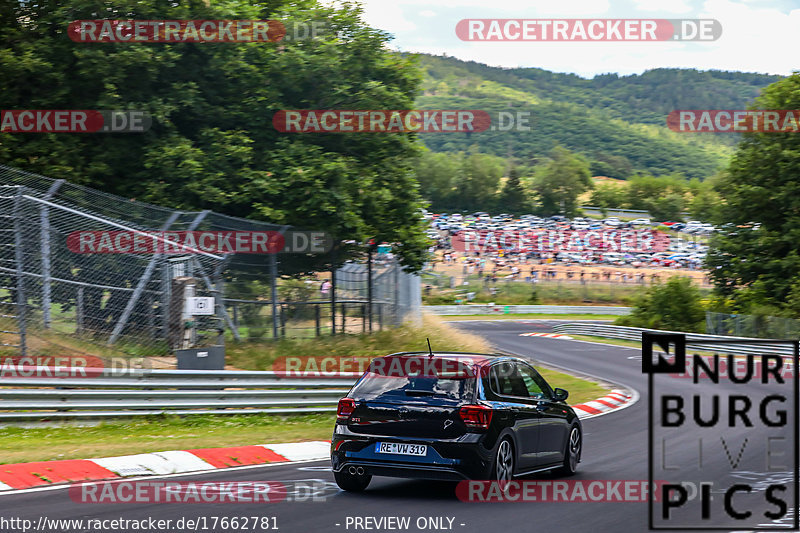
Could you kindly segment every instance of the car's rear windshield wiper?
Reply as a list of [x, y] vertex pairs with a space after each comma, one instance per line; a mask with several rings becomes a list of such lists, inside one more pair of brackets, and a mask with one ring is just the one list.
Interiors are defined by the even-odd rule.
[[404, 390], [405, 395], [414, 396], [432, 396], [438, 394], [433, 391], [427, 390], [421, 390], [408, 389]]

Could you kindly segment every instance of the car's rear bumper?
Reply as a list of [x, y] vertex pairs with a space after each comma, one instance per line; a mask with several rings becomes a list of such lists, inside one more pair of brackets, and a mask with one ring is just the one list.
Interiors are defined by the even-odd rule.
[[[492, 459], [491, 450], [487, 450], [480, 440], [469, 442], [460, 442], [418, 439], [410, 440], [385, 437], [350, 438], [334, 434], [331, 450], [331, 462], [333, 470], [339, 472], [352, 466], [363, 467], [366, 473], [381, 476], [445, 480], [486, 479], [489, 474]], [[427, 456], [401, 456], [377, 453], [376, 446], [379, 442], [393, 442], [411, 442], [428, 446]]]
[[389, 462], [377, 463], [362, 461], [348, 461], [340, 464], [339, 468], [334, 468], [334, 471], [338, 472], [343, 470], [347, 471], [350, 467], [363, 468], [365, 474], [379, 476], [435, 480], [450, 481], [458, 481], [472, 479], [467, 474], [452, 467], [447, 467], [427, 465], [414, 465], [406, 463], [393, 463]]

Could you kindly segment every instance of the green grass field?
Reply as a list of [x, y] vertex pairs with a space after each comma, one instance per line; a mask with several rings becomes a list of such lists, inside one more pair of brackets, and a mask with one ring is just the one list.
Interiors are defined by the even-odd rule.
[[[259, 414], [222, 416], [196, 415], [181, 417], [169, 415], [92, 423], [23, 427], [9, 426], [0, 428], [0, 463], [6, 464], [22, 462], [101, 457], [171, 450], [248, 445], [330, 439], [335, 415], [327, 413], [289, 417]], [[305, 340], [282, 340], [278, 342], [232, 344], [228, 346], [228, 363], [240, 369], [268, 370], [278, 356], [339, 356], [371, 358], [399, 351], [418, 351], [427, 349], [425, 338], [430, 338], [435, 350], [484, 352], [492, 350], [482, 338], [455, 330], [439, 317], [426, 315], [421, 327], [405, 326], [368, 335], [351, 335]], [[542, 367], [540, 372], [552, 386], [570, 391], [569, 404], [581, 403], [604, 395], [608, 389], [600, 384]]]
[[544, 304], [575, 305], [630, 305], [638, 294], [645, 290], [644, 286], [633, 283], [627, 284], [610, 283], [542, 282], [535, 284], [524, 282], [504, 282], [494, 285], [497, 292], [492, 294], [489, 286], [477, 279], [472, 279], [465, 285], [459, 285], [455, 288], [439, 287], [430, 284], [427, 280], [422, 281], [430, 286], [430, 290], [423, 291], [423, 305], [449, 305], [467, 301], [467, 293], [475, 293], [470, 303], [493, 303], [497, 305], [521, 305]]
[[108, 421], [95, 426], [77, 428], [71, 425], [32, 428], [10, 427], [0, 428], [0, 447], [3, 451], [2, 464], [23, 462], [103, 457], [160, 451], [304, 441], [309, 440], [328, 440], [331, 436], [335, 414], [328, 413], [290, 417], [268, 415], [194, 416], [187, 417], [157, 416], [125, 421]]
[[612, 321], [618, 317], [617, 315], [591, 314], [546, 314], [524, 313], [516, 314], [511, 313], [507, 314], [494, 314], [472, 315], [436, 315], [444, 320], [449, 321], [488, 320], [512, 320], [527, 319], [558, 320], [578, 321], [587, 320], [599, 320]]
[[461, 332], [445, 324], [441, 317], [425, 314], [421, 326], [404, 325], [396, 328], [388, 328], [371, 334], [326, 336], [308, 340], [291, 338], [255, 343], [228, 344], [226, 348], [227, 364], [243, 370], [270, 370], [277, 357], [306, 357], [317, 356], [371, 358], [404, 351], [427, 351], [426, 338], [430, 338], [434, 351], [447, 351], [485, 352], [491, 348], [481, 337]]

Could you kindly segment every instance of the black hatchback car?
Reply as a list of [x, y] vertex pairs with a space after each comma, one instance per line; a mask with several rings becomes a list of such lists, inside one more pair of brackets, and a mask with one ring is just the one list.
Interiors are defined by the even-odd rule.
[[501, 355], [423, 352], [393, 354], [373, 360], [369, 369], [338, 404], [337, 419], [331, 443], [331, 461], [336, 482], [343, 490], [360, 491], [367, 487], [373, 475], [444, 480], [470, 479], [508, 481], [517, 476], [551, 470], [567, 475], [574, 474], [581, 459], [582, 445], [582, 426], [576, 414], [566, 402], [568, 391], [558, 388], [552, 389], [530, 363], [520, 358]]

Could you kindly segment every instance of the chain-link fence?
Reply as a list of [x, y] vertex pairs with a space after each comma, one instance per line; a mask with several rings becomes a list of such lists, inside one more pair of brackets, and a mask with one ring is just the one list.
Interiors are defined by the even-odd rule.
[[[312, 248], [294, 247], [291, 253], [233, 253], [218, 247], [174, 245], [176, 236], [223, 234], [235, 240], [238, 233], [280, 236], [288, 242], [294, 228], [206, 212], [182, 212], [115, 196], [75, 184], [0, 166], [0, 351], [27, 354], [62, 354], [66, 352], [123, 353], [141, 356], [171, 354], [175, 349], [217, 344], [224, 338], [236, 340], [353, 333], [401, 323], [411, 313], [419, 313], [419, 283], [392, 259], [379, 254], [371, 267], [357, 264], [337, 264], [337, 244], [329, 251], [312, 253]], [[211, 314], [196, 314], [188, 306], [189, 299], [211, 297]]]
[[800, 321], [790, 318], [760, 315], [749, 315], [706, 312], [706, 334], [762, 338], [781, 339], [795, 339], [800, 337]]
[[372, 283], [370, 288], [369, 268], [365, 264], [348, 262], [331, 274], [326, 275], [322, 281], [311, 279], [286, 280], [278, 285], [278, 301], [274, 307], [271, 301], [236, 298], [224, 298], [227, 313], [231, 318], [231, 330], [237, 332], [240, 337], [250, 339], [273, 338], [285, 336], [306, 337], [346, 333], [365, 333], [401, 324], [405, 320], [421, 316], [421, 306], [419, 277], [406, 274], [393, 258], [374, 262], [372, 269]]

